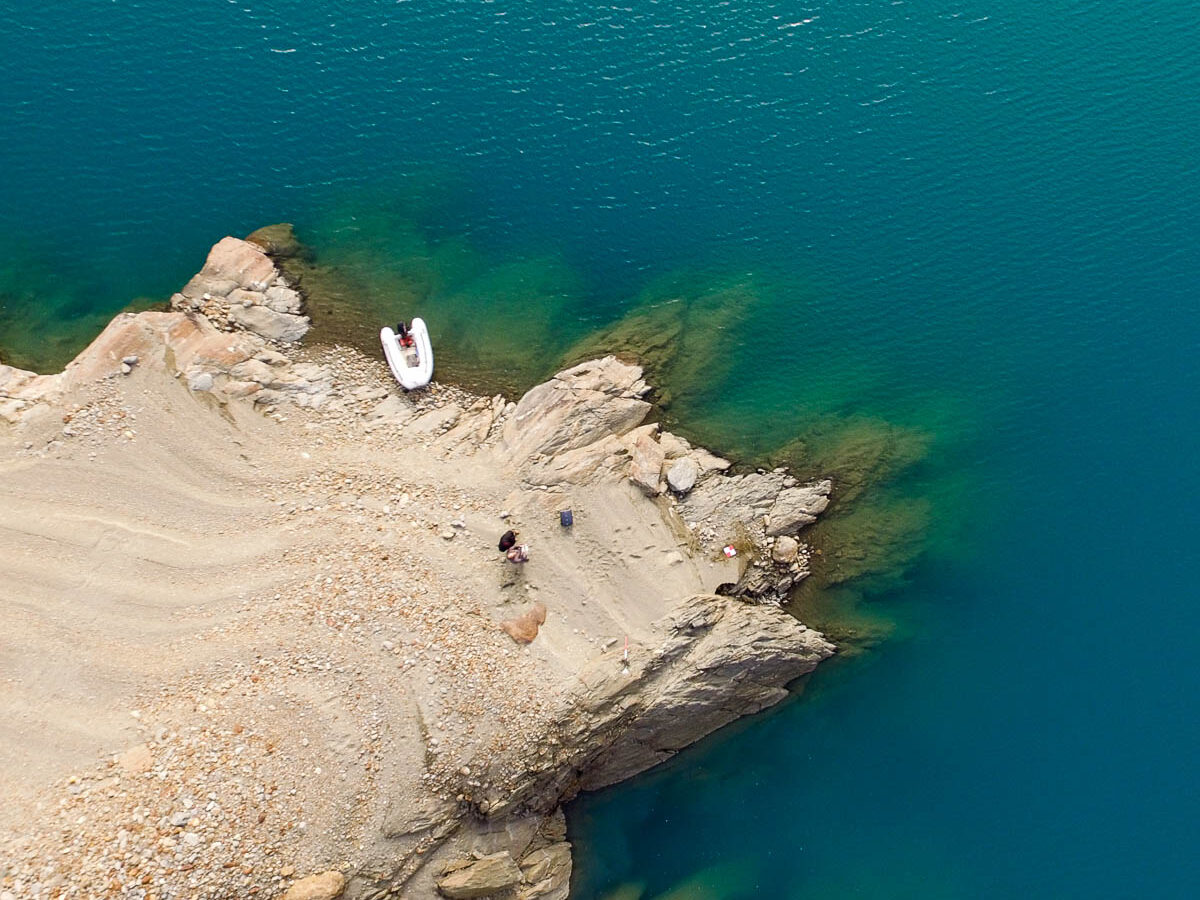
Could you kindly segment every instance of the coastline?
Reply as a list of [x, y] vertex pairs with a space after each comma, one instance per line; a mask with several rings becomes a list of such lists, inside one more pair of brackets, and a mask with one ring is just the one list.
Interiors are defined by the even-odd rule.
[[[404, 397], [381, 363], [342, 347], [304, 347], [303, 298], [256, 246], [227, 237], [172, 304], [175, 311], [120, 315], [62, 374], [44, 377], [0, 367], [5, 520], [21, 523], [5, 538], [10, 580], [21, 588], [4, 625], [25, 649], [8, 667], [7, 717], [20, 724], [3, 743], [6, 794], [19, 798], [2, 818], [8, 885], [68, 889], [101, 882], [127, 896], [433, 896], [566, 897], [571, 869], [560, 804], [578, 792], [627, 779], [726, 723], [783, 699], [786, 685], [832, 653], [832, 645], [775, 606], [731, 596], [771, 598], [807, 575], [805, 546], [796, 536], [828, 503], [829, 482], [801, 484], [782, 470], [727, 476], [727, 461], [643, 421], [650, 408], [641, 369], [609, 357], [576, 365], [513, 402], [441, 385]], [[533, 560], [518, 570], [495, 553], [496, 537], [512, 525], [533, 545]], [[563, 507], [576, 511], [570, 532], [557, 523]], [[718, 552], [728, 542], [744, 551], [731, 562]]]

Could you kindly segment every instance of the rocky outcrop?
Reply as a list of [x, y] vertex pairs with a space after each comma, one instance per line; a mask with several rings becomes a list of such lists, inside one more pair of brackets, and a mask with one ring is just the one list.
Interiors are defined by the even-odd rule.
[[38, 404], [56, 399], [62, 392], [62, 375], [43, 375], [9, 366], [0, 364], [0, 420], [11, 424], [16, 422], [26, 410]]
[[667, 482], [671, 490], [679, 494], [685, 494], [693, 488], [700, 473], [698, 464], [693, 458], [685, 456], [675, 460], [667, 472]]
[[[299, 299], [258, 246], [228, 238], [214, 247], [204, 268], [176, 297], [176, 310], [119, 316], [64, 372], [49, 377], [0, 366], [0, 416], [14, 422], [36, 410], [54, 411], [53, 401], [76, 384], [166, 372], [204, 405], [247, 404], [269, 409], [288, 403], [322, 412], [309, 423], [319, 435], [332, 419], [354, 439], [403, 434], [407, 450], [444, 461], [471, 454], [489, 455], [490, 470], [549, 518], [562, 495], [586, 485], [598, 496], [629, 499], [632, 518], [643, 517], [673, 537], [661, 550], [663, 583], [704, 556], [740, 570], [730, 596], [689, 592], [716, 586], [697, 577], [683, 591], [651, 586], [653, 613], [628, 602], [606, 564], [588, 589], [611, 593], [622, 630], [634, 633], [627, 659], [616, 639], [584, 645], [568, 632], [566, 591], [531, 593], [491, 618], [485, 608], [471, 612], [504, 647], [472, 647], [454, 678], [470, 678], [482, 694], [510, 653], [531, 664], [555, 657], [517, 704], [538, 707], [537, 720], [507, 708], [499, 743], [465, 742], [453, 758], [443, 741], [454, 714], [438, 711], [413, 726], [420, 790], [396, 799], [362, 830], [380, 841], [376, 869], [369, 873], [331, 855], [307, 870], [340, 865], [352, 878], [333, 870], [295, 882], [286, 898], [368, 898], [432, 896], [561, 900], [567, 896], [572, 862], [560, 805], [581, 790], [603, 787], [644, 771], [740, 716], [756, 712], [787, 697], [787, 686], [833, 652], [832, 645], [774, 604], [746, 601], [778, 599], [809, 572], [803, 532], [828, 505], [833, 486], [828, 480], [801, 483], [784, 470], [727, 474], [732, 464], [645, 420], [651, 409], [642, 369], [609, 356], [570, 368], [512, 402], [445, 389], [421, 403], [400, 395], [390, 381], [338, 382], [332, 366], [308, 361], [290, 344], [307, 328]], [[401, 667], [441, 666], [443, 651], [430, 641], [404, 651], [389, 638], [382, 646]], [[144, 743], [113, 759], [130, 776], [152, 772], [163, 752]], [[386, 488], [390, 498], [355, 497], [345, 512], [364, 516], [373, 501], [390, 515], [412, 501], [400, 484]], [[436, 522], [445, 547], [467, 555], [466, 525], [455, 515]], [[582, 516], [571, 534], [585, 553], [601, 555], [608, 550], [582, 532]], [[413, 541], [431, 524], [405, 512]], [[372, 775], [384, 791], [404, 780], [386, 772]], [[741, 550], [732, 563], [719, 550], [729, 543]], [[420, 682], [433, 686], [438, 668], [430, 668]]]
[[438, 891], [451, 900], [478, 900], [509, 889], [519, 884], [523, 879], [522, 871], [506, 850], [471, 860], [465, 860], [452, 864], [437, 883]]
[[655, 496], [661, 493], [662, 471], [665, 453], [660, 443], [650, 434], [642, 434], [635, 441], [632, 450], [629, 477], [633, 483], [649, 496]]
[[253, 243], [227, 236], [213, 247], [203, 268], [171, 300], [172, 309], [198, 312], [221, 330], [245, 330], [272, 341], [288, 343], [300, 340], [308, 330], [311, 321], [303, 313], [303, 298], [286, 279], [263, 249]]
[[[732, 543], [750, 551], [748, 564], [731, 593], [762, 600], [780, 601], [801, 580], [808, 576], [809, 546], [797, 537], [828, 505], [833, 486], [830, 480], [822, 480], [802, 485], [784, 469], [729, 476], [702, 478], [677, 507], [679, 514], [696, 533], [702, 545], [714, 553], [723, 543]], [[777, 554], [773, 548], [781, 539], [784, 543]]]
[[643, 399], [650, 389], [642, 379], [640, 368], [623, 364], [611, 357], [583, 363], [560, 373], [549, 381], [534, 387], [520, 399], [503, 431], [506, 450], [519, 465], [530, 460], [564, 454], [576, 449], [594, 446], [601, 438], [624, 435], [641, 423], [652, 406]]
[[286, 347], [303, 338], [310, 321], [303, 313], [303, 299], [257, 245], [228, 236], [213, 247], [202, 270], [171, 298], [172, 313], [149, 312], [120, 314], [63, 372], [46, 376], [0, 364], [0, 421], [14, 423], [35, 408], [57, 400], [74, 385], [133, 373], [134, 364], [157, 366], [181, 377], [192, 391], [211, 394], [223, 401], [251, 396], [259, 404], [287, 403], [318, 408], [328, 400], [331, 386], [330, 372], [324, 366], [297, 364], [271, 345]]
[[500, 817], [515, 810], [566, 801], [580, 790], [593, 790], [627, 779], [661, 762], [729, 722], [775, 704], [787, 695], [786, 686], [832, 654], [835, 648], [820, 635], [773, 605], [753, 605], [729, 596], [697, 595], [682, 599], [654, 629], [665, 636], [658, 646], [633, 647], [627, 667], [622, 648], [606, 654], [583, 667], [562, 711], [552, 745], [559, 748], [555, 755], [531, 766], [527, 781], [506, 796], [494, 795], [485, 800], [489, 816]]
[[528, 887], [518, 892], [518, 900], [562, 900], [567, 897], [572, 866], [571, 845], [565, 841], [560, 841], [527, 853], [519, 862], [524, 882]]
[[[761, 600], [780, 601], [808, 572], [809, 548], [796, 538], [828, 505], [833, 482], [824, 480], [801, 484], [784, 469], [727, 475], [730, 463], [652, 424], [641, 424], [650, 409], [641, 368], [610, 357], [577, 365], [525, 394], [504, 423], [503, 443], [512, 461], [529, 484], [551, 487], [575, 485], [625, 477], [650, 498], [672, 491], [668, 498], [705, 553], [718, 554], [725, 544], [742, 547], [745, 569], [731, 592]], [[774, 543], [783, 537], [796, 542], [795, 548], [773, 553]]]
[[807, 525], [814, 523], [818, 515], [827, 508], [832, 485], [831, 481], [826, 480], [799, 486], [787, 487], [779, 493], [768, 514], [769, 522], [766, 527], [766, 531], [769, 536], [776, 536], [792, 533]]
[[326, 366], [298, 362], [272, 348], [261, 336], [248, 332], [227, 333], [219, 330], [203, 315], [181, 312], [121, 314], [61, 374], [41, 375], [0, 366], [0, 416], [13, 423], [39, 405], [55, 401], [66, 390], [77, 384], [130, 375], [135, 369], [124, 360], [136, 358], [139, 367], [162, 370], [179, 377], [193, 392], [207, 394], [222, 402], [251, 397], [255, 403], [265, 405], [285, 403], [314, 408], [322, 407], [330, 398], [332, 375]]
[[834, 647], [819, 634], [773, 606], [752, 606], [732, 598], [698, 595], [682, 600], [659, 628], [666, 637], [644, 665], [626, 674], [614, 659], [596, 661], [579, 676], [578, 706], [592, 716], [588, 744], [596, 742], [599, 735], [613, 734], [609, 744], [582, 768], [581, 789], [592, 790], [621, 781], [653, 766], [733, 720], [771, 706], [787, 696], [786, 685], [814, 669], [819, 662], [833, 654]]

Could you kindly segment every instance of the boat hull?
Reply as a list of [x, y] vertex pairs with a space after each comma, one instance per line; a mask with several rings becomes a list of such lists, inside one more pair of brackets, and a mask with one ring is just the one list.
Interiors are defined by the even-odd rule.
[[388, 365], [396, 379], [405, 390], [413, 390], [426, 386], [432, 378], [434, 363], [432, 348], [426, 325], [421, 318], [414, 318], [409, 327], [409, 333], [413, 339], [413, 347], [405, 348], [401, 346], [399, 336], [388, 326], [381, 329], [380, 338]]

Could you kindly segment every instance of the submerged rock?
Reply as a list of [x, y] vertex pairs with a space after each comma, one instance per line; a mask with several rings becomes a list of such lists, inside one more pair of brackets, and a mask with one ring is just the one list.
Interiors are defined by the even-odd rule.
[[246, 241], [260, 248], [273, 259], [282, 260], [297, 257], [306, 257], [311, 254], [298, 239], [291, 223], [278, 223], [258, 229], [247, 236]]

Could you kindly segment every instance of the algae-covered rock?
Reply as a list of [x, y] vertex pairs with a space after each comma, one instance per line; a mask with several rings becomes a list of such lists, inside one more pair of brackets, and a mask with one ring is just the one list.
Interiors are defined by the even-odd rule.
[[290, 223], [278, 223], [260, 228], [248, 235], [245, 240], [255, 245], [277, 262], [294, 257], [311, 258], [311, 251], [302, 244], [296, 236], [293, 227]]
[[738, 327], [758, 301], [754, 286], [745, 282], [712, 280], [706, 282], [684, 276], [677, 276], [651, 287], [640, 296], [628, 314], [608, 327], [576, 344], [564, 357], [564, 362], [571, 363], [608, 353], [635, 360], [644, 367], [657, 389], [659, 402], [663, 405], [700, 394], [724, 380], [734, 357], [728, 345], [737, 338]]

